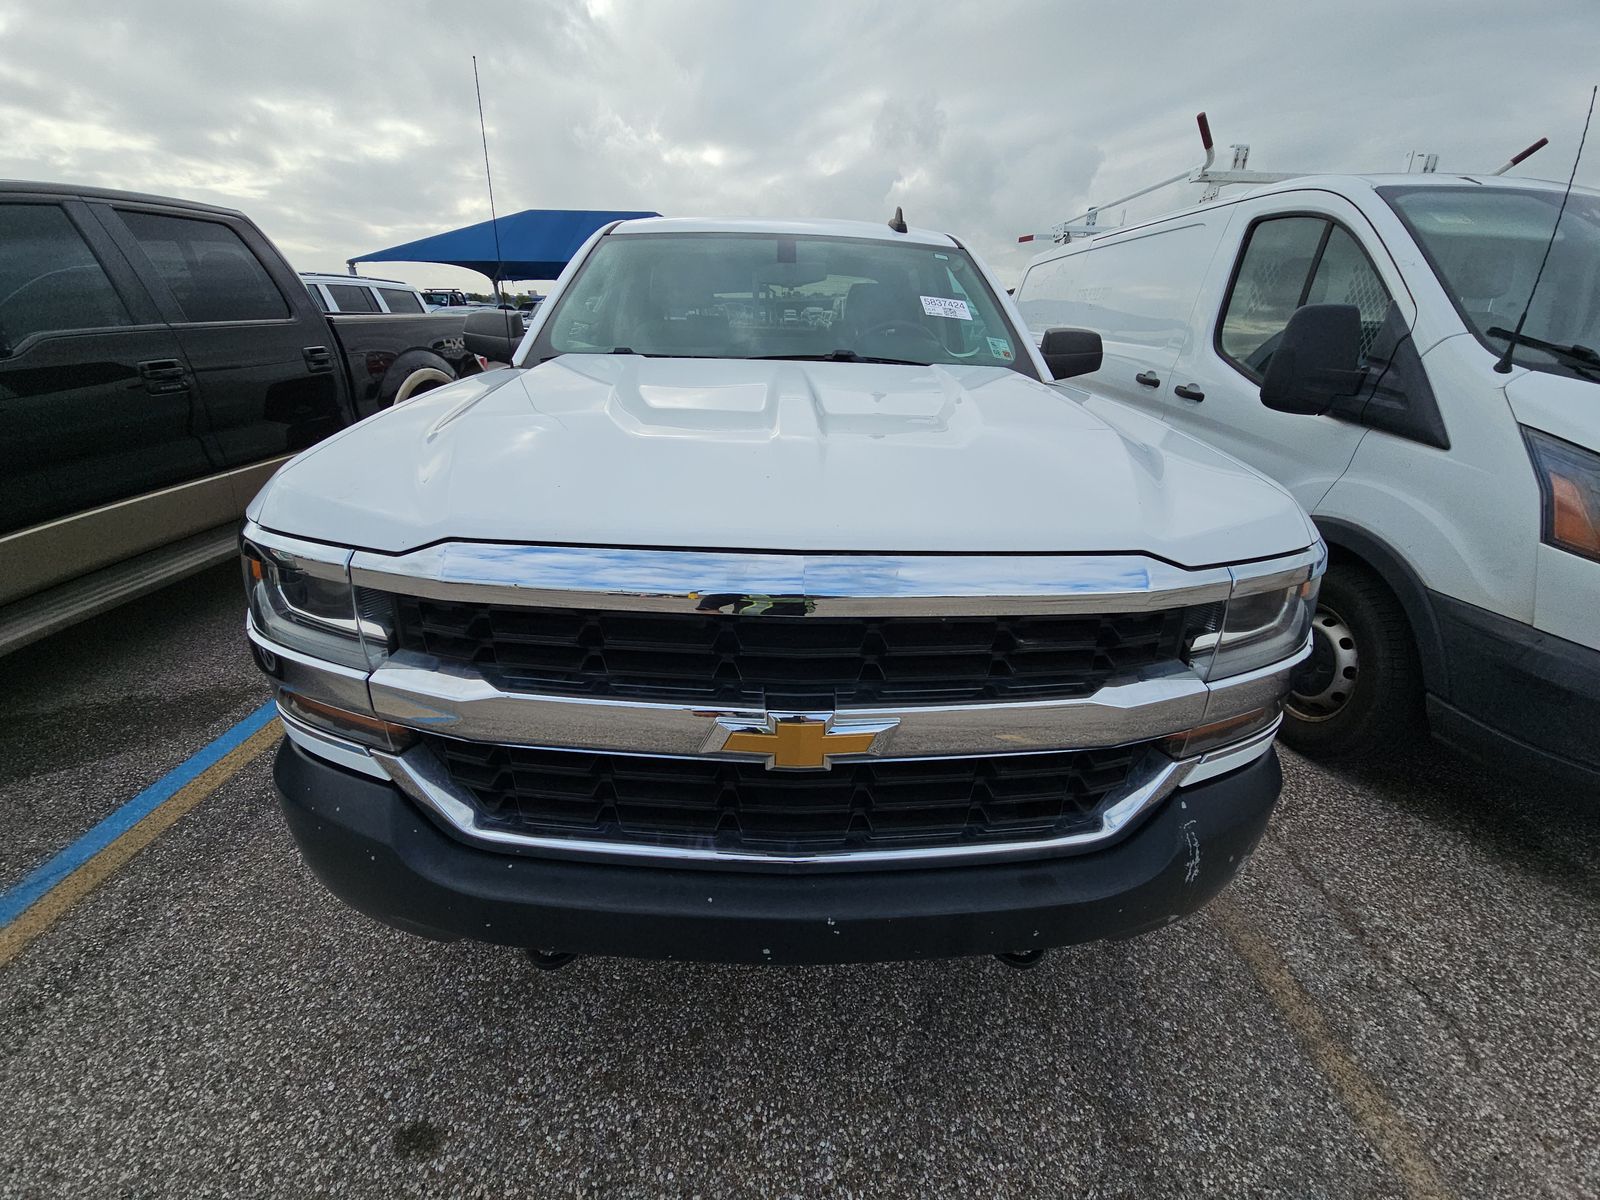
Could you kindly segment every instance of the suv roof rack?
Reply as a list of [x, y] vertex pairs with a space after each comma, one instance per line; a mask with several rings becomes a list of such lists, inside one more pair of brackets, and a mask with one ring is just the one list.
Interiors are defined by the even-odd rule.
[[[1102, 226], [1097, 221], [1101, 210], [1113, 208], [1175, 184], [1186, 182], [1206, 184], [1200, 203], [1208, 203], [1216, 199], [1222, 187], [1241, 184], [1262, 185], [1307, 176], [1318, 172], [1260, 172], [1247, 169], [1249, 144], [1234, 144], [1231, 167], [1215, 170], [1215, 148], [1206, 112], [1199, 112], [1196, 118], [1204, 152], [1204, 159], [1201, 165], [1128, 194], [1105, 204], [1095, 206], [1054, 226], [1048, 232], [1022, 234], [1016, 239], [1021, 244], [1035, 241], [1066, 243], [1072, 239], [1107, 232], [1117, 226]], [[1548, 144], [1548, 139], [1542, 137], [1490, 174], [1502, 175]], [[1435, 153], [1423, 156], [1422, 174], [1436, 171], [1438, 157]]]

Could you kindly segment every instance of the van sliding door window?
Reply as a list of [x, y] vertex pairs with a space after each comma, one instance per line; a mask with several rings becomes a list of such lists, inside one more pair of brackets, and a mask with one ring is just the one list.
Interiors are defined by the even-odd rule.
[[1362, 355], [1369, 354], [1393, 306], [1391, 298], [1364, 250], [1350, 233], [1330, 220], [1306, 215], [1261, 220], [1249, 232], [1224, 309], [1216, 342], [1220, 354], [1253, 380], [1261, 380], [1291, 314], [1305, 304], [1353, 304], [1360, 310]]
[[26, 337], [38, 333], [132, 325], [131, 317], [93, 253], [60, 207], [48, 204], [0, 204], [0, 357], [8, 356]]
[[286, 319], [290, 314], [287, 304], [265, 269], [234, 230], [219, 222], [120, 209], [119, 215], [168, 286], [187, 321], [196, 323]]

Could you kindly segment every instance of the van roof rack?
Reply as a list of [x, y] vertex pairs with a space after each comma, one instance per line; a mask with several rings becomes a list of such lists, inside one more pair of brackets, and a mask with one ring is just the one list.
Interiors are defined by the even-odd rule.
[[[1205, 157], [1201, 165], [1128, 194], [1105, 204], [1092, 207], [1043, 233], [1030, 233], [1018, 236], [1018, 243], [1039, 242], [1067, 243], [1073, 239], [1107, 232], [1117, 226], [1099, 225], [1101, 211], [1117, 207], [1161, 189], [1184, 182], [1205, 184], [1201, 204], [1215, 200], [1224, 186], [1245, 184], [1260, 185], [1301, 177], [1314, 172], [1261, 172], [1248, 169], [1249, 144], [1234, 144], [1232, 163], [1227, 169], [1216, 169], [1214, 144], [1206, 112], [1199, 112], [1196, 117]], [[1502, 175], [1548, 144], [1548, 138], [1541, 138], [1489, 174]], [[1422, 174], [1436, 171], [1438, 155], [1413, 152], [1409, 163], [1422, 156]]]

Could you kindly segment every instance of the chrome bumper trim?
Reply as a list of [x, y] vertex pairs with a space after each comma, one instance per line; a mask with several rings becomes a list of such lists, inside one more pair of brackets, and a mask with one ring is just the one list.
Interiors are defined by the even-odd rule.
[[368, 688], [368, 674], [363, 670], [329, 662], [285, 647], [262, 634], [247, 613], [245, 620], [245, 631], [249, 640], [260, 652], [271, 655], [276, 661], [276, 670], [267, 672], [277, 686], [294, 693], [348, 710], [363, 713], [372, 712]]
[[[1208, 685], [1192, 672], [1181, 668], [1123, 679], [1083, 698], [1021, 702], [839, 709], [836, 716], [854, 721], [894, 723], [894, 734], [873, 758], [955, 757], [1092, 748], [1146, 741], [1261, 708], [1283, 696], [1293, 667], [1310, 652], [1310, 640], [1295, 658]], [[772, 709], [656, 703], [533, 694], [505, 690], [479, 671], [412, 652], [394, 655], [370, 677], [371, 711], [386, 720], [437, 734], [473, 741], [660, 756], [699, 756], [726, 724], [758, 724], [803, 713]]]
[[[349, 565], [354, 585], [438, 599], [592, 610], [690, 612], [719, 599], [725, 609], [736, 599], [777, 597], [804, 603], [807, 616], [1036, 615], [1164, 609], [1227, 599], [1235, 583], [1235, 568], [1183, 569], [1144, 555], [836, 555], [678, 551], [447, 542], [397, 556], [357, 550]], [[1299, 569], [1309, 550], [1271, 563], [1275, 571]]]
[[306, 752], [351, 770], [380, 779], [389, 780], [393, 777], [374, 759], [367, 748], [315, 728], [297, 719], [279, 703], [276, 711], [289, 739]]
[[1115, 838], [1184, 783], [1198, 759], [1178, 762], [1152, 751], [1142, 772], [1132, 778], [1125, 793], [1101, 812], [1099, 828], [1062, 836], [1024, 841], [894, 849], [787, 854], [514, 834], [480, 826], [476, 807], [460, 792], [436, 756], [423, 745], [396, 755], [374, 749], [372, 755], [405, 794], [434, 814], [464, 840], [496, 850], [563, 858], [719, 868], [804, 868], [809, 871], [928, 866], [955, 862], [976, 863], [1059, 856], [1092, 850]]
[[1282, 724], [1282, 717], [1278, 716], [1267, 728], [1237, 743], [1207, 752], [1192, 760], [1192, 769], [1181, 785], [1187, 787], [1225, 774], [1244, 766], [1262, 756], [1271, 747]]

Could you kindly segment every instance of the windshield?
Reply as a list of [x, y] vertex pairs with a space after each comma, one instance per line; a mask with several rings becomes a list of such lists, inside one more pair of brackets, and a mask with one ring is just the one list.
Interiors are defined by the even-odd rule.
[[958, 248], [862, 239], [754, 234], [648, 234], [605, 237], [555, 304], [535, 349], [539, 358], [565, 353], [634, 353], [654, 356], [720, 358], [804, 358], [860, 361], [986, 365], [1032, 372], [1013, 331], [971, 258]]
[[[1470, 187], [1384, 188], [1379, 190], [1416, 239], [1469, 329], [1495, 354], [1501, 354], [1523, 311], [1561, 205], [1560, 191]], [[1600, 380], [1600, 369], [1586, 359], [1585, 350], [1600, 350], [1600, 196], [1574, 191], [1569, 200], [1522, 335], [1549, 344], [1543, 348], [1519, 343], [1512, 360], [1522, 367]]]

